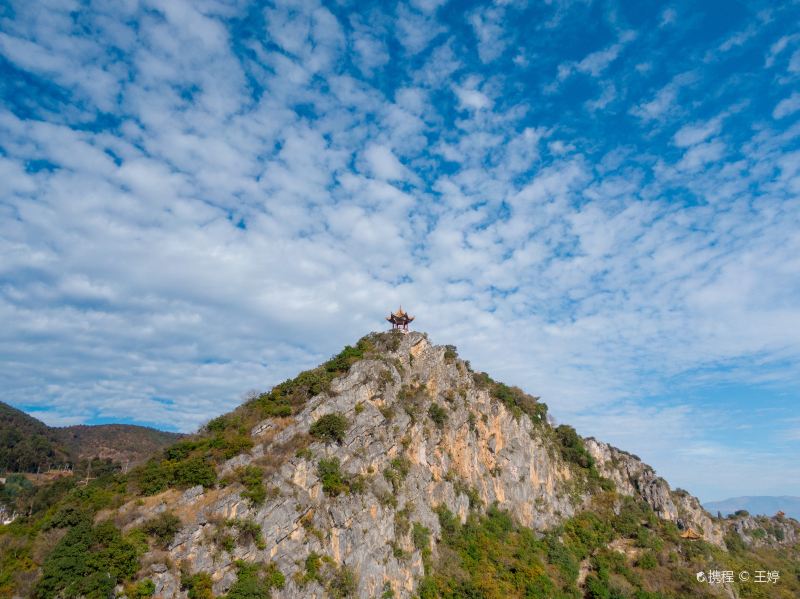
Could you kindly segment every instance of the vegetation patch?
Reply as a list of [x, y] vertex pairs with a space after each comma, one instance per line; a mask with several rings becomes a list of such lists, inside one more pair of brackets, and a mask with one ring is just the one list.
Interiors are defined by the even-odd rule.
[[42, 567], [42, 576], [34, 590], [33, 596], [38, 599], [58, 597], [85, 597], [89, 599], [104, 599], [112, 594], [115, 585], [131, 579], [138, 569], [138, 553], [137, 546], [125, 538], [111, 522], [104, 522], [94, 526], [88, 521], [83, 521], [69, 529], [45, 560]]
[[213, 487], [217, 480], [216, 472], [210, 457], [202, 454], [203, 450], [199, 450], [197, 455], [189, 455], [196, 450], [193, 446], [192, 450], [181, 448], [171, 456], [161, 460], [151, 459], [143, 466], [135, 470], [132, 477], [142, 495], [153, 495], [161, 492], [171, 487], [188, 488], [198, 485], [208, 488]]
[[347, 373], [353, 364], [371, 354], [375, 354], [373, 342], [367, 338], [363, 338], [353, 347], [348, 345], [338, 354], [317, 368], [303, 372], [295, 378], [276, 385], [271, 391], [258, 396], [251, 401], [249, 407], [254, 408], [262, 417], [291, 416], [303, 408], [308, 399], [322, 393], [329, 393], [332, 381], [336, 378]]
[[477, 489], [467, 484], [459, 477], [452, 472], [448, 472], [446, 479], [453, 483], [454, 491], [457, 495], [462, 494], [466, 495], [468, 499], [470, 509], [477, 509], [483, 506], [483, 502]]
[[233, 528], [237, 530], [236, 540], [242, 544], [246, 544], [253, 543], [258, 549], [263, 550], [267, 547], [263, 538], [261, 526], [252, 519], [237, 519], [230, 519], [225, 521], [225, 525], [229, 528]]
[[339, 458], [333, 457], [331, 458], [321, 459], [318, 464], [317, 473], [322, 483], [324, 492], [328, 495], [333, 497], [345, 493], [358, 493], [364, 491], [365, 482], [362, 476], [348, 476], [342, 472]]
[[398, 393], [398, 401], [413, 423], [416, 423], [426, 399], [427, 399], [427, 391], [418, 383], [406, 384], [402, 385]]
[[256, 507], [264, 504], [267, 496], [267, 490], [263, 481], [264, 473], [260, 467], [253, 465], [248, 465], [236, 470], [236, 479], [246, 488], [241, 494], [243, 498], [247, 499], [252, 507]]
[[447, 410], [440, 406], [434, 402], [429, 406], [428, 414], [431, 419], [439, 429], [443, 429], [448, 417]]
[[200, 572], [193, 574], [189, 574], [188, 571], [183, 570], [181, 574], [181, 589], [187, 591], [188, 599], [213, 599], [212, 586], [213, 582], [210, 575], [206, 572]]
[[389, 464], [384, 470], [383, 474], [385, 478], [392, 486], [395, 492], [399, 491], [400, 486], [410, 471], [411, 464], [409, 460], [403, 456], [391, 460]]
[[331, 558], [312, 552], [307, 557], [304, 564], [304, 572], [295, 574], [295, 580], [301, 588], [312, 581], [316, 581], [324, 587], [330, 597], [338, 599], [355, 596], [357, 585], [356, 577], [353, 571], [345, 566], [337, 567]]
[[454, 363], [458, 357], [457, 348], [452, 345], [446, 345], [445, 347], [444, 356], [445, 362], [450, 363]]
[[395, 537], [401, 537], [408, 533], [410, 526], [410, 515], [414, 508], [414, 504], [410, 502], [405, 505], [403, 509], [396, 511], [394, 520], [395, 524]]
[[523, 414], [527, 415], [534, 424], [538, 425], [547, 424], [547, 405], [536, 397], [529, 395], [517, 387], [494, 381], [486, 372], [473, 372], [473, 381], [478, 388], [488, 390], [491, 396], [502, 403], [512, 414], [517, 419], [521, 418]]
[[249, 563], [239, 560], [235, 563], [237, 570], [237, 579], [223, 599], [271, 599], [271, 589], [282, 589], [285, 584], [285, 578], [275, 564], [271, 563], [265, 565]]
[[164, 511], [157, 516], [148, 520], [143, 524], [142, 529], [146, 534], [154, 538], [158, 546], [163, 549], [166, 549], [180, 529], [182, 524], [180, 519], [173, 513], [169, 511]]
[[125, 594], [128, 599], [144, 599], [148, 597], [152, 597], [155, 593], [156, 587], [154, 582], [149, 579], [144, 579], [134, 584], [129, 584], [125, 586]]
[[343, 566], [333, 571], [326, 586], [329, 596], [333, 599], [339, 599], [356, 596], [357, 584], [355, 573], [349, 567]]
[[[709, 568], [738, 571], [747, 569], [747, 560], [761, 560], [765, 569], [791, 568], [786, 560], [788, 555], [797, 556], [797, 549], [785, 548], [783, 556], [768, 552], [756, 552], [737, 545], [729, 554], [705, 542], [681, 539], [674, 524], [659, 519], [645, 503], [607, 491], [595, 497], [590, 511], [579, 513], [540, 538], [531, 530], [516, 524], [508, 513], [492, 505], [484, 516], [472, 511], [464, 524], [443, 505], [436, 509], [442, 531], [437, 556], [419, 586], [420, 599], [467, 597], [497, 598], [506, 597], [526, 597], [542, 599], [670, 599], [681, 597], [716, 598], [713, 589], [699, 586], [691, 573]], [[616, 539], [628, 539], [627, 543], [646, 544], [650, 547], [634, 559], [608, 547]], [[770, 597], [775, 588], [768, 589], [734, 582], [735, 592], [742, 597]], [[776, 597], [794, 597], [800, 583], [789, 579]], [[589, 563], [589, 572], [583, 585], [576, 584], [581, 560]], [[420, 534], [415, 543], [418, 547], [424, 540]]]
[[424, 566], [426, 573], [430, 567], [431, 552], [430, 539], [430, 530], [419, 522], [414, 522], [412, 530], [412, 541], [416, 549], [420, 551]]
[[613, 491], [615, 487], [612, 481], [601, 476], [596, 468], [594, 459], [585, 447], [583, 440], [577, 433], [574, 428], [568, 425], [561, 425], [553, 429], [554, 438], [561, 456], [563, 460], [577, 468], [579, 472], [583, 474], [585, 483], [587, 483], [590, 489], [598, 489], [604, 491]]
[[349, 422], [345, 416], [339, 413], [333, 413], [323, 416], [313, 423], [309, 431], [312, 436], [328, 443], [336, 443], [341, 444], [344, 440], [347, 430], [349, 426]]

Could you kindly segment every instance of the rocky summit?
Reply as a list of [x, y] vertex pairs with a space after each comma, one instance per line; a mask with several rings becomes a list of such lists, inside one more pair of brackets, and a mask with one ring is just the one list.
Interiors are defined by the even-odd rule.
[[[184, 439], [132, 472], [71, 489], [36, 520], [27, 571], [6, 576], [7, 596], [64, 597], [107, 596], [183, 598], [228, 597], [322, 598], [327, 597], [624, 597], [647, 599], [674, 597], [797, 597], [799, 523], [783, 516], [756, 519], [743, 514], [723, 519], [708, 514], [690, 493], [673, 489], [638, 457], [594, 439], [582, 439], [569, 425], [554, 426], [541, 400], [471, 369], [452, 346], [434, 346], [423, 332], [371, 334], [319, 367], [251, 398], [235, 411], [210, 421], [197, 435]], [[738, 571], [746, 568], [780, 573], [772, 582], [698, 582], [696, 571]], [[100, 558], [83, 560], [72, 577], [62, 571], [75, 548]], [[109, 547], [130, 547], [127, 557], [109, 557]]]

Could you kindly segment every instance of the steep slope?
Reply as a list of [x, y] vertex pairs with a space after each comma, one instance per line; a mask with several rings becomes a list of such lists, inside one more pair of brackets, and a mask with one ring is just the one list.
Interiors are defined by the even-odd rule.
[[0, 401], [0, 472], [24, 472], [29, 473], [66, 466], [87, 459], [108, 459], [123, 464], [139, 464], [154, 453], [176, 442], [182, 435], [140, 426], [115, 424], [105, 425], [81, 425], [66, 427], [50, 427], [37, 419]]
[[[550, 426], [546, 406], [536, 398], [472, 371], [451, 346], [433, 346], [424, 334], [373, 333], [321, 366], [252, 399], [230, 414], [214, 419], [198, 435], [182, 440], [126, 477], [113, 474], [74, 490], [15, 526], [18, 545], [13, 556], [28, 555], [28, 563], [1, 553], [0, 596], [6, 583], [7, 595], [105, 597], [112, 591], [130, 597], [303, 597], [625, 597], [647, 599], [670, 597], [797, 596], [798, 522], [788, 519], [714, 519], [686, 492], [674, 491], [638, 458], [593, 439], [581, 439], [570, 426]], [[783, 571], [779, 585], [757, 586], [738, 582], [712, 585], [696, 582], [694, 571], [755, 568]], [[89, 555], [78, 567], [63, 568], [73, 555]], [[681, 537], [691, 529], [704, 540]]]

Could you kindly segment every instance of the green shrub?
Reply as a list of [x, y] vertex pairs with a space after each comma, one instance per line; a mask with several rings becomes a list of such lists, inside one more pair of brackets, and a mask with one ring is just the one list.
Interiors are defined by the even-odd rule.
[[214, 449], [219, 449], [222, 455], [222, 458], [227, 460], [251, 449], [254, 444], [252, 437], [248, 434], [236, 434], [225, 437], [217, 437]]
[[194, 574], [190, 574], [185, 571], [181, 573], [181, 589], [187, 591], [188, 599], [213, 599], [212, 584], [211, 576], [206, 572], [199, 572]]
[[485, 372], [473, 373], [473, 381], [479, 389], [488, 389], [491, 396], [503, 403], [516, 419], [520, 418], [523, 414], [527, 414], [533, 423], [537, 424], [546, 422], [547, 406], [537, 398], [527, 394], [517, 387], [510, 386], [495, 381]]
[[144, 579], [135, 584], [126, 586], [125, 590], [125, 594], [128, 599], [144, 599], [148, 597], [152, 597], [154, 595], [156, 588], [155, 583], [149, 579]]
[[400, 485], [410, 471], [411, 464], [407, 458], [403, 457], [398, 457], [391, 460], [388, 467], [383, 472], [385, 478], [392, 486], [395, 492], [399, 489]]
[[170, 463], [152, 459], [134, 473], [133, 477], [141, 493], [145, 495], [155, 495], [167, 489], [172, 484], [173, 478], [173, 469]]
[[174, 471], [174, 484], [179, 487], [186, 488], [201, 485], [206, 488], [213, 487], [217, 479], [216, 472], [213, 466], [209, 463], [204, 458], [197, 456], [178, 462]]
[[167, 511], [161, 513], [157, 516], [148, 520], [143, 524], [142, 529], [145, 533], [155, 538], [157, 544], [165, 549], [172, 541], [182, 525], [181, 520], [172, 512]]
[[354, 572], [349, 568], [342, 566], [335, 571], [327, 585], [327, 590], [331, 598], [338, 599], [355, 596], [357, 588], [357, 584]]
[[237, 570], [237, 579], [225, 597], [227, 599], [271, 599], [271, 588], [283, 588], [285, 580], [283, 575], [274, 564], [270, 564], [265, 567], [258, 564], [253, 564], [238, 560], [236, 564]]
[[444, 358], [446, 362], [451, 363], [455, 361], [458, 357], [457, 348], [452, 345], [446, 345], [445, 347]]
[[238, 532], [237, 540], [241, 541], [246, 544], [252, 542], [259, 549], [265, 549], [266, 545], [263, 539], [261, 526], [252, 519], [230, 519], [226, 521], [226, 526], [236, 528]]
[[431, 551], [430, 544], [430, 530], [419, 522], [414, 522], [412, 529], [412, 540], [414, 547], [420, 551], [426, 574], [430, 568]]
[[577, 433], [574, 428], [568, 425], [560, 425], [555, 429], [556, 437], [559, 443], [561, 455], [565, 461], [575, 464], [582, 468], [590, 468], [594, 465], [594, 461], [586, 449], [581, 438]]
[[298, 577], [298, 583], [302, 586], [314, 580], [321, 581], [321, 567], [322, 565], [321, 556], [315, 552], [311, 552], [306, 558], [304, 564], [304, 573]]
[[484, 504], [477, 489], [466, 484], [463, 480], [456, 478], [453, 482], [454, 492], [457, 494], [462, 494], [466, 495], [469, 501], [469, 505], [470, 509], [475, 509], [479, 508]]
[[333, 413], [320, 417], [310, 428], [309, 433], [313, 436], [326, 442], [331, 443], [335, 442], [341, 444], [344, 440], [349, 424], [348, 420], [342, 415], [338, 413]]
[[236, 470], [236, 476], [238, 480], [245, 488], [241, 495], [246, 499], [248, 499], [251, 506], [254, 507], [261, 505], [265, 502], [267, 494], [266, 488], [263, 482], [263, 471], [258, 467], [251, 464]]
[[270, 562], [264, 568], [264, 581], [270, 588], [283, 589], [285, 585], [285, 577], [283, 574], [274, 563]]
[[640, 555], [636, 563], [637, 567], [644, 569], [651, 569], [655, 568], [658, 564], [655, 554], [651, 551], [646, 551]]
[[555, 534], [551, 533], [545, 537], [546, 556], [548, 563], [556, 567], [564, 580], [573, 580], [578, 577], [579, 569], [579, 565], [572, 552], [560, 542]]
[[430, 530], [419, 522], [414, 522], [412, 530], [412, 540], [415, 547], [419, 550], [423, 550], [430, 547]]
[[75, 597], [82, 596], [88, 599], [104, 599], [112, 593], [115, 585], [131, 578], [138, 569], [138, 556], [136, 547], [122, 537], [118, 529], [110, 522], [104, 522], [93, 527], [90, 522], [84, 521], [69, 529], [45, 560], [42, 567], [42, 576], [35, 588], [33, 595], [38, 599], [57, 597]]
[[447, 411], [436, 403], [432, 403], [429, 409], [428, 414], [431, 419], [436, 425], [441, 430], [444, 426], [448, 417]]
[[323, 491], [330, 496], [336, 496], [342, 493], [346, 493], [349, 489], [348, 485], [340, 469], [340, 462], [338, 458], [334, 457], [327, 459], [323, 459], [319, 461], [317, 471], [323, 485]]
[[585, 579], [586, 599], [612, 599], [612, 592], [608, 585], [608, 581], [601, 578], [594, 574], [591, 574]]

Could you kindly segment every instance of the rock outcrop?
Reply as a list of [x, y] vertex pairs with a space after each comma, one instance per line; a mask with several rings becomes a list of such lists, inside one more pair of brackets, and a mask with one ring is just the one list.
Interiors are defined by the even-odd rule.
[[[450, 347], [433, 346], [424, 334], [392, 335], [390, 349], [354, 363], [346, 374], [332, 381], [329, 391], [313, 396], [295, 416], [266, 419], [252, 428], [253, 448], [227, 461], [218, 470], [223, 477], [251, 464], [262, 469], [268, 496], [261, 506], [252, 504], [237, 481], [215, 489], [192, 488], [182, 493], [173, 490], [121, 506], [117, 516], [128, 530], [154, 514], [168, 509], [181, 519], [182, 527], [167, 549], [146, 555], [144, 574], [156, 584], [155, 597], [182, 598], [181, 573], [209, 572], [217, 595], [226, 592], [236, 580], [236, 560], [274, 563], [286, 578], [284, 587], [272, 596], [300, 599], [328, 596], [320, 581], [304, 575], [309, 561], [324, 556], [323, 566], [333, 572], [351, 571], [358, 597], [377, 597], [391, 589], [395, 597], [411, 597], [423, 575], [426, 555], [437, 550], [433, 540], [440, 535], [436, 506], [444, 506], [464, 522], [471, 507], [500, 506], [523, 525], [543, 532], [586, 506], [592, 493], [585, 476], [563, 457], [554, 443], [554, 432], [541, 411], [520, 411], [495, 395], [483, 376], [474, 374]], [[724, 527], [704, 512], [696, 498], [674, 490], [636, 457], [593, 439], [584, 441], [600, 475], [613, 482], [618, 493], [643, 498], [661, 518], [701, 532], [707, 541], [723, 547]], [[344, 416], [349, 424], [339, 443], [309, 438], [310, 426], [329, 413]], [[220, 536], [236, 521], [249, 521], [260, 527], [263, 543], [240, 536], [237, 542], [219, 543]], [[326, 490], [319, 469], [322, 459], [335, 466], [350, 492]], [[412, 536], [415, 525], [431, 532], [422, 547]], [[535, 406], [537, 399], [527, 396], [526, 401]]]
[[700, 504], [698, 499], [684, 492], [671, 490], [669, 484], [662, 478], [657, 476], [653, 468], [643, 462], [636, 456], [592, 438], [588, 438], [585, 442], [587, 449], [594, 459], [600, 473], [615, 483], [617, 491], [623, 494], [640, 497], [647, 502], [656, 514], [663, 519], [676, 523], [681, 530], [692, 529], [700, 533], [704, 539], [720, 547], [724, 544], [724, 530], [722, 524], [713, 520]]

